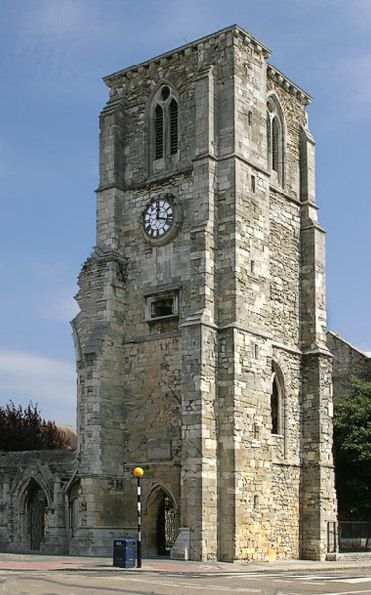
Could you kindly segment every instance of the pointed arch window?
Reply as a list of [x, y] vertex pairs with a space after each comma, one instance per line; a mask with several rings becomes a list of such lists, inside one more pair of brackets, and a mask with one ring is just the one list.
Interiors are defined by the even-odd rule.
[[153, 145], [152, 153], [154, 160], [165, 159], [177, 154], [179, 150], [179, 125], [178, 102], [172, 89], [167, 85], [163, 85], [157, 92], [154, 99], [152, 111]]
[[281, 186], [284, 186], [284, 137], [283, 114], [282, 109], [276, 97], [273, 95], [269, 97], [267, 104], [267, 135], [268, 157], [268, 165], [272, 174], [273, 180]]
[[273, 361], [272, 366], [272, 380], [270, 404], [271, 416], [271, 430], [272, 434], [280, 435], [284, 434], [284, 388], [282, 374], [277, 365]]

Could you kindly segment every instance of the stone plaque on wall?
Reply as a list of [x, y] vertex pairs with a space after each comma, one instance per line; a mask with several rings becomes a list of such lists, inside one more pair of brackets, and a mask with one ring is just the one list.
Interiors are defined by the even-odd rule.
[[152, 439], [148, 439], [148, 460], [167, 460], [171, 458], [171, 442], [168, 440]]

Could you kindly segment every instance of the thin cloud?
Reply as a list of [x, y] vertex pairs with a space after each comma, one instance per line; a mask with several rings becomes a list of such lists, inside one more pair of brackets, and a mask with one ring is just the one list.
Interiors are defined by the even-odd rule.
[[[63, 321], [67, 324], [79, 313], [79, 308], [77, 303], [73, 296], [77, 292], [77, 288], [74, 276], [71, 272], [71, 265], [66, 261], [55, 261], [52, 263], [46, 260], [34, 260], [30, 259], [24, 263], [24, 274], [35, 280], [34, 290], [36, 289], [34, 301], [29, 298], [29, 308], [32, 301], [34, 313], [41, 319], [58, 322]], [[8, 277], [12, 272], [9, 266]], [[29, 293], [33, 293], [30, 288]]]
[[18, 15], [14, 25], [16, 42], [13, 47], [14, 53], [20, 61], [27, 65], [27, 72], [44, 80], [45, 72], [49, 72], [49, 78], [59, 77], [70, 79], [78, 77], [77, 82], [88, 74], [85, 70], [85, 66], [100, 59], [102, 52], [109, 47], [122, 43], [122, 28], [117, 20], [113, 18], [111, 11], [107, 11], [101, 2], [80, 0], [45, 0], [37, 2], [30, 2]]
[[371, 4], [369, 0], [353, 0], [350, 2], [347, 0], [345, 4], [346, 9], [348, 10], [355, 24], [363, 29], [367, 29], [371, 27]]
[[0, 179], [6, 176], [9, 172], [10, 167], [9, 163], [9, 159], [7, 153], [4, 142], [0, 140]]
[[76, 381], [76, 374], [74, 365], [60, 360], [18, 351], [0, 350], [0, 400], [4, 403], [11, 399], [16, 403], [26, 404], [30, 401], [38, 403], [43, 417], [65, 423], [75, 423]]
[[[202, 5], [196, 0], [191, 0], [186, 4], [178, 0], [171, 3], [161, 1], [135, 4], [129, 2], [117, 1], [104, 2], [100, 0], [38, 0], [25, 4], [23, 10], [18, 13], [13, 23], [14, 35], [13, 51], [19, 61], [19, 68], [23, 63], [28, 73], [44, 82], [46, 71], [49, 79], [74, 79], [74, 86], [91, 78], [96, 82], [97, 70], [105, 74], [110, 67], [114, 70], [115, 57], [119, 55], [124, 58], [124, 63], [120, 62], [119, 67], [125, 66], [125, 55], [129, 64], [139, 58], [142, 60], [156, 53], [187, 42], [210, 31], [210, 12], [215, 16], [220, 13], [220, 21], [224, 23], [224, 8], [216, 6], [209, 0]], [[171, 22], [171, 27], [164, 26], [165, 22]], [[138, 34], [140, 34], [141, 42], [138, 46]], [[219, 24], [214, 24], [211, 28], [218, 28]]]
[[343, 66], [347, 75], [349, 78], [349, 94], [352, 98], [352, 102], [356, 101], [365, 106], [369, 106], [371, 99], [371, 80], [369, 76], [371, 69], [371, 52], [348, 60]]
[[326, 115], [326, 127], [337, 130], [341, 127], [360, 120], [369, 120], [371, 116], [371, 112], [368, 108], [371, 101], [371, 80], [368, 74], [371, 70], [371, 52], [361, 54], [357, 48], [357, 54], [354, 51], [352, 55], [341, 55], [337, 58], [327, 62], [322, 68], [322, 77], [326, 82], [327, 96], [324, 97], [323, 104], [328, 111]]
[[19, 33], [29, 38], [37, 35], [39, 43], [49, 43], [54, 44], [69, 40], [81, 45], [85, 43], [86, 39], [99, 38], [112, 31], [118, 29], [117, 21], [110, 19], [110, 12], [106, 11], [100, 2], [81, 0], [42, 0], [44, 1], [29, 4], [27, 9], [22, 12], [19, 21]]
[[72, 292], [64, 295], [59, 292], [59, 294], [50, 299], [49, 296], [48, 303], [40, 310], [40, 316], [49, 320], [57, 322], [64, 321], [67, 323], [71, 320], [78, 314], [79, 310], [77, 303], [72, 296]]
[[[89, 9], [86, 2], [82, 2], [77, 0], [45, 0], [34, 5], [25, 14], [22, 23], [25, 31], [29, 34], [37, 34], [42, 36], [44, 40], [48, 39], [53, 40], [57, 38], [69, 38], [77, 32], [84, 34], [86, 31], [86, 24], [90, 24], [92, 21], [88, 19], [89, 13]], [[89, 2], [94, 15], [95, 6], [95, 2]]]

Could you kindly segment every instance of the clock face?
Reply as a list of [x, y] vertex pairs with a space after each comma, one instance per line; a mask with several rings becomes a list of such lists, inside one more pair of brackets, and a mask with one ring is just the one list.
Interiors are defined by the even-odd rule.
[[174, 225], [175, 215], [173, 207], [167, 199], [161, 198], [152, 201], [143, 214], [143, 225], [146, 235], [152, 239], [160, 239], [165, 237]]

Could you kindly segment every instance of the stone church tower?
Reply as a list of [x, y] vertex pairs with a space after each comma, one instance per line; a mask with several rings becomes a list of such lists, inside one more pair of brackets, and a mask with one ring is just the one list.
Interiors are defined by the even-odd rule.
[[78, 364], [79, 502], [80, 518], [70, 546], [70, 553], [110, 553], [113, 537], [135, 534], [136, 512], [133, 466], [143, 466], [143, 535], [145, 552], [207, 560], [302, 558], [322, 559], [326, 556], [327, 523], [337, 520], [332, 455], [332, 420], [331, 357], [326, 345], [324, 232], [318, 223], [315, 195], [314, 142], [307, 125], [306, 108], [311, 98], [268, 62], [270, 51], [240, 27], [233, 26], [105, 78], [111, 96], [100, 117], [100, 180], [97, 192], [97, 245], [81, 271], [77, 298], [81, 311], [73, 322]]

